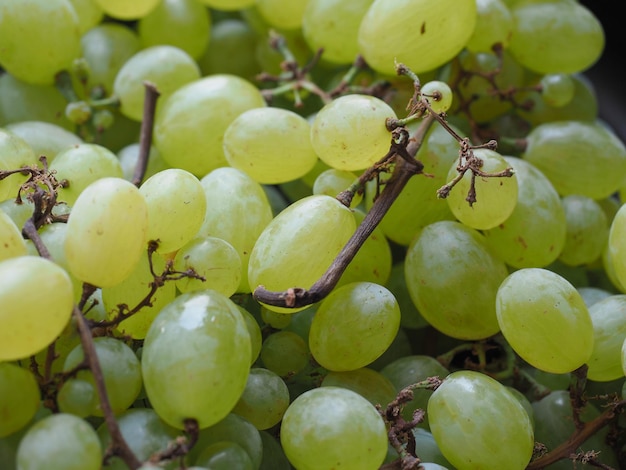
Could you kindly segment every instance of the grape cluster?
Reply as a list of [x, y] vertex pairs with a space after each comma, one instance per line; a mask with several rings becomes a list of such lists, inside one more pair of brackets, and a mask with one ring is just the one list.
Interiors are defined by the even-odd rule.
[[605, 30], [596, 15], [575, 0], [0, 0], [0, 466], [1, 470], [193, 469], [198, 470], [563, 469], [587, 463], [604, 468], [626, 467], [626, 147], [610, 124], [600, 119], [595, 88], [583, 73], [597, 62], [605, 47]]

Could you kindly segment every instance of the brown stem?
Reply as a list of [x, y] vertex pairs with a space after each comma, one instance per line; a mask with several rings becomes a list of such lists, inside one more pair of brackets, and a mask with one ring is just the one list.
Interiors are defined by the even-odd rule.
[[38, 232], [34, 222], [33, 217], [30, 217], [25, 223], [22, 231], [25, 236], [32, 241], [41, 257], [51, 260], [51, 255], [49, 251], [43, 242]]
[[[421, 173], [423, 168], [420, 162], [416, 160], [409, 161], [404, 158], [398, 158], [391, 178], [387, 181], [384, 189], [350, 239], [325, 273], [310, 289], [295, 287], [282, 292], [270, 291], [259, 285], [252, 294], [257, 301], [265, 304], [289, 308], [297, 308], [313, 304], [325, 298], [337, 284], [341, 276], [358, 251], [377, 226], [413, 175]], [[422, 123], [413, 136], [406, 150], [409, 155], [414, 158], [430, 125], [434, 122], [432, 118], [428, 117]]]
[[160, 94], [155, 85], [147, 81], [144, 83], [145, 89], [145, 93], [143, 115], [140, 134], [140, 142], [139, 155], [133, 175], [132, 182], [136, 187], [140, 185], [145, 175], [148, 163], [152, 140], [155, 113], [157, 100]]

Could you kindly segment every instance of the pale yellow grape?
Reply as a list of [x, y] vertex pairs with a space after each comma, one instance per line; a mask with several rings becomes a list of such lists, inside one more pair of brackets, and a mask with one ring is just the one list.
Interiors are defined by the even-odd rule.
[[96, 181], [83, 190], [73, 207], [68, 222], [68, 231], [65, 243], [66, 257], [71, 274], [83, 281], [99, 287], [109, 287], [123, 281], [133, 270], [138, 262], [145, 247], [148, 224], [148, 207], [145, 199], [136, 186], [121, 178], [106, 177]]
[[0, 303], [2, 307], [0, 314], [0, 323], [3, 327], [0, 331], [0, 361], [8, 361], [25, 358], [34, 354], [50, 344], [61, 332], [69, 321], [72, 312], [73, 298], [73, 290], [72, 283], [66, 271], [53, 262], [44, 258], [26, 255], [5, 260], [0, 263]]
[[100, 178], [109, 177], [121, 178], [124, 174], [119, 161], [113, 152], [102, 145], [90, 143], [84, 143], [69, 147], [59, 152], [49, 166], [50, 170], [55, 172], [55, 178], [60, 182], [65, 180], [67, 184], [58, 189], [58, 195], [57, 200], [65, 202], [71, 206], [75, 203], [77, 198], [86, 187]]
[[384, 407], [396, 398], [396, 389], [389, 379], [380, 372], [368, 367], [364, 367], [350, 371], [332, 371], [325, 375], [320, 386], [336, 386], [352, 390], [358, 393], [369, 401], [374, 405], [379, 405]]
[[69, 0], [4, 0], [0, 5], [0, 42], [3, 46], [0, 50], [0, 64], [5, 70], [21, 80], [35, 84], [53, 84], [56, 73], [70, 68], [73, 60], [80, 57], [80, 29], [78, 16]]
[[126, 20], [140, 19], [146, 15], [155, 8], [159, 4], [161, 0], [133, 0], [132, 2], [127, 0], [95, 0], [105, 13], [110, 16], [117, 19]]
[[368, 65], [377, 71], [389, 75], [396, 75], [395, 64], [399, 62], [404, 64], [417, 74], [434, 69], [446, 63], [461, 51], [473, 33], [476, 24], [477, 10], [475, 1], [460, 2], [453, 0], [375, 0], [366, 13], [359, 28], [358, 37], [360, 51]]
[[[351, 185], [357, 182], [358, 178], [356, 174], [352, 172], [330, 168], [318, 174], [314, 181], [312, 189], [313, 194], [326, 194], [335, 197], [340, 193], [350, 188]], [[351, 208], [358, 206], [362, 199], [362, 194], [358, 193], [355, 193], [350, 204]]]
[[[497, 226], [509, 217], [517, 204], [518, 194], [518, 183], [515, 175], [508, 177], [486, 177], [476, 176], [475, 181], [476, 202], [471, 205], [466, 199], [471, 187], [472, 171], [470, 170], [465, 173], [460, 181], [454, 186], [446, 199], [453, 214], [464, 224], [477, 230], [486, 230]], [[480, 159], [482, 163], [480, 170], [485, 173], [498, 173], [510, 167], [507, 161], [497, 152], [486, 149], [474, 149], [474, 156]], [[448, 176], [449, 182], [458, 176], [457, 162], [451, 166]]]
[[581, 195], [568, 195], [561, 200], [565, 211], [567, 230], [565, 244], [558, 259], [567, 265], [574, 266], [588, 264], [598, 260], [601, 256], [602, 252], [608, 241], [609, 225], [606, 215], [599, 203], [592, 199]]
[[[359, 27], [362, 19], [373, 0], [355, 0], [351, 1], [337, 0], [308, 0], [302, 22], [302, 32], [311, 50], [316, 51], [323, 47], [322, 60], [338, 64], [351, 64], [356, 58], [359, 53], [357, 38]], [[341, 21], [336, 20], [341, 17]]]
[[7, 124], [5, 129], [25, 140], [33, 150], [37, 156], [45, 155], [49, 164], [59, 152], [71, 146], [83, 143], [83, 140], [77, 135], [56, 124], [43, 121], [34, 120], [32, 121], [23, 121]]
[[349, 171], [353, 171], [365, 169], [383, 157], [388, 152], [392, 136], [386, 127], [386, 120], [396, 118], [395, 113], [390, 106], [380, 99], [372, 96], [357, 94], [348, 94], [340, 97], [327, 104], [316, 114], [311, 127], [311, 140], [313, 147], [319, 158], [332, 168]]
[[301, 28], [306, 7], [310, 0], [257, 0], [255, 6], [259, 13], [270, 27], [282, 30], [293, 30]]
[[476, 25], [473, 33], [466, 45], [467, 49], [474, 52], [492, 52], [492, 47], [496, 44], [500, 44], [503, 48], [507, 48], [513, 31], [513, 17], [506, 3], [501, 0], [476, 0], [477, 10], [477, 16]]
[[[37, 157], [32, 149], [24, 139], [0, 127], [0, 170], [14, 170], [24, 167], [38, 164]], [[26, 181], [27, 176], [17, 173], [0, 180], [0, 202], [10, 197], [15, 198], [22, 183]]]
[[251, 352], [250, 365], [254, 364], [258, 358], [262, 347], [262, 334], [259, 323], [253, 315], [248, 310], [237, 304], [238, 309], [244, 318], [250, 338], [251, 346]]
[[6, 212], [0, 208], [0, 261], [7, 259], [25, 255], [27, 254], [27, 249], [25, 241], [22, 235], [21, 231]]
[[626, 376], [626, 339], [625, 337], [621, 350], [621, 359], [622, 369], [625, 376]]
[[174, 270], [183, 272], [191, 269], [205, 280], [188, 277], [184, 277], [176, 281], [176, 288], [183, 293], [197, 290], [212, 289], [217, 291], [228, 297], [232, 296], [237, 290], [240, 284], [242, 273], [242, 265], [240, 256], [232, 245], [226, 241], [215, 237], [208, 236], [194, 238], [180, 248], [174, 258]]
[[139, 191], [145, 198], [148, 208], [148, 215], [149, 223], [147, 235], [148, 239], [158, 241], [157, 253], [168, 253], [176, 251], [192, 239], [202, 225], [207, 207], [206, 199], [203, 188], [198, 178], [188, 171], [176, 168], [161, 170], [149, 178], [140, 186]]
[[201, 178], [212, 170], [227, 165], [222, 146], [224, 132], [231, 122], [240, 114], [249, 109], [267, 106], [258, 88], [248, 81], [235, 75], [223, 74], [215, 74], [192, 82], [178, 89], [161, 104], [155, 122], [154, 143], [166, 163], [170, 166], [184, 169]]
[[104, 13], [101, 7], [96, 2], [96, 0], [70, 0], [78, 18], [80, 33], [82, 35], [92, 28], [97, 26], [104, 17]]
[[593, 326], [594, 344], [593, 351], [589, 360], [587, 376], [589, 380], [605, 382], [619, 379], [623, 377], [623, 373], [620, 354], [623, 343], [626, 338], [626, 294], [616, 294], [598, 301], [588, 308]]
[[121, 104], [120, 111], [129, 118], [139, 121], [143, 119], [145, 95], [145, 81], [154, 84], [160, 94], [157, 106], [162, 102], [166, 101], [171, 94], [182, 86], [200, 79], [200, 69], [192, 57], [185, 51], [177, 47], [169, 45], [156, 45], [144, 48], [128, 59], [120, 69], [113, 84], [113, 91]]
[[439, 80], [432, 80], [425, 83], [421, 86], [421, 90], [422, 97], [427, 99], [432, 109], [436, 113], [442, 113], [447, 111], [451, 106], [453, 98], [452, 90], [448, 84]]
[[256, 2], [256, 0], [198, 0], [199, 2], [217, 10], [230, 11], [242, 10], [253, 6]]
[[[326, 195], [312, 195], [295, 202], [272, 220], [265, 228], [257, 240], [250, 256], [248, 274], [250, 288], [254, 290], [260, 285], [271, 291], [282, 291], [293, 287], [310, 288], [329, 267], [334, 259], [354, 232], [356, 225], [355, 220], [350, 210], [335, 199]], [[301, 309], [291, 309], [267, 305], [269, 309], [281, 312], [294, 312]]]
[[230, 166], [246, 172], [256, 181], [262, 184], [278, 184], [294, 180], [303, 176], [313, 168], [318, 159], [310, 140], [311, 125], [306, 119], [290, 110], [270, 107], [262, 107], [243, 112], [229, 125], [224, 134], [223, 147], [224, 154]]
[[626, 204], [623, 204], [614, 217], [609, 230], [609, 234], [607, 254], [610, 259], [616, 281], [621, 286], [626, 286]]
[[38, 385], [33, 373], [29, 370], [16, 364], [8, 362], [0, 362], [0, 395], [2, 399], [0, 402], [0, 412], [3, 418], [0, 422], [0, 437], [5, 437], [21, 429], [28, 424], [35, 414], [40, 405], [40, 393]]

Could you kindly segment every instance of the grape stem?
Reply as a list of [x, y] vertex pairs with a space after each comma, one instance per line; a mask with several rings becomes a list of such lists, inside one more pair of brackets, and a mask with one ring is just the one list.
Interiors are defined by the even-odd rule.
[[155, 113], [157, 101], [160, 93], [153, 83], [146, 81], [144, 83], [145, 91], [144, 106], [140, 134], [140, 141], [139, 154], [132, 178], [132, 182], [135, 186], [139, 187], [145, 175], [147, 168], [152, 141]]

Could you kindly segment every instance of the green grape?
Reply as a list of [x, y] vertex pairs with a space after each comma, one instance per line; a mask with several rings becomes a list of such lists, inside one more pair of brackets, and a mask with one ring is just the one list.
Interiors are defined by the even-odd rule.
[[[149, 408], [132, 408], [120, 414], [116, 418], [121, 434], [131, 450], [140, 461], [146, 461], [157, 452], [164, 452], [179, 435], [178, 429], [171, 427], [159, 418], [155, 411]], [[107, 427], [104, 423], [96, 429], [103, 448], [107, 448], [113, 443]], [[112, 456], [103, 468], [107, 470], [124, 470], [128, 468], [119, 456]], [[170, 464], [164, 468], [171, 468]]]
[[589, 308], [589, 312], [593, 326], [594, 345], [592, 354], [587, 363], [588, 367], [587, 377], [591, 380], [606, 382], [624, 377], [620, 354], [626, 333], [626, 294], [619, 295], [612, 295], [595, 303]]
[[[392, 263], [392, 253], [390, 245], [381, 228], [376, 227], [372, 233], [365, 241], [355, 256], [350, 262], [335, 287], [339, 287], [354, 282], [370, 282], [382, 285], [386, 283], [390, 275]], [[365, 217], [365, 213], [359, 209], [354, 209], [353, 213], [357, 224], [361, 224]]]
[[78, 145], [83, 143], [82, 139], [75, 134], [56, 124], [43, 121], [33, 120], [31, 121], [23, 121], [7, 124], [4, 128], [27, 142], [37, 156], [46, 156], [48, 164], [52, 161], [58, 153], [72, 146]]
[[249, 24], [240, 18], [225, 18], [211, 25], [208, 44], [203, 53], [197, 60], [203, 76], [223, 73], [236, 75], [248, 80], [253, 80], [262, 69], [256, 60], [256, 53], [258, 36]]
[[[411, 178], [382, 220], [380, 226], [387, 237], [396, 243], [407, 246], [419, 231], [430, 223], [442, 220], [451, 220], [455, 218], [446, 202], [437, 197], [437, 190], [447, 183], [447, 175], [451, 165], [458, 160], [458, 142], [441, 126], [434, 125], [430, 128], [416, 157], [424, 166], [424, 173], [431, 177], [418, 176]], [[373, 204], [372, 197], [376, 192], [374, 183], [369, 183], [366, 189], [366, 206], [369, 210]], [[416, 207], [421, 208], [417, 212]]]
[[[357, 39], [360, 22], [374, 0], [358, 0], [349, 2], [338, 0], [308, 0], [303, 16], [301, 28], [307, 43], [313, 52], [323, 48], [322, 60], [337, 64], [352, 64], [360, 52]], [[336, 21], [341, 17], [341, 22]]]
[[216, 291], [208, 289], [180, 295], [163, 308], [152, 324], [145, 338], [142, 356], [142, 367], [144, 386], [151, 405], [160, 417], [170, 425], [179, 429], [184, 428], [184, 419], [197, 419], [200, 429], [213, 425], [225, 417], [236, 403], [244, 389], [249, 370], [251, 351], [250, 338], [246, 324], [237, 306], [228, 298]]
[[299, 335], [303, 339], [308, 342], [309, 333], [312, 320], [318, 307], [314, 305], [298, 312], [290, 315], [291, 320], [284, 330], [293, 332]]
[[509, 8], [503, 0], [476, 0], [477, 14], [475, 29], [465, 45], [467, 49], [473, 52], [491, 52], [494, 45], [499, 44], [505, 49], [508, 47], [514, 28], [513, 18]]
[[148, 210], [147, 203], [137, 187], [122, 178], [106, 177], [93, 182], [81, 192], [74, 205], [68, 221], [68, 231], [65, 241], [65, 252], [70, 273], [80, 280], [101, 287], [111, 287], [121, 282], [132, 273], [140, 258], [145, 246], [148, 223]]
[[345, 388], [328, 386], [310, 390], [297, 397], [288, 408], [284, 415], [281, 427], [280, 439], [286, 456], [294, 467], [300, 470], [307, 470], [327, 468], [341, 468], [345, 470], [370, 470], [378, 469], [385, 457], [387, 450], [387, 434], [383, 420], [374, 406], [359, 394]]
[[227, 441], [220, 441], [206, 447], [200, 454], [197, 459], [196, 464], [201, 468], [205, 468], [213, 470], [228, 470], [234, 468], [244, 470], [255, 470], [251, 458], [244, 448], [235, 442]]
[[245, 111], [232, 121], [225, 131], [223, 139], [223, 152], [229, 165], [247, 173], [256, 181], [262, 184], [279, 184], [297, 179], [309, 172], [318, 160], [310, 139], [311, 126], [306, 119], [292, 111], [279, 108], [263, 107]]
[[586, 305], [589, 308], [594, 304], [599, 301], [604, 299], [614, 294], [609, 291], [598, 287], [584, 286], [582, 287], [577, 287], [578, 291]]
[[508, 391], [506, 387], [491, 377], [476, 371], [459, 371], [451, 373], [435, 391], [428, 402], [431, 431], [444, 456], [458, 469], [491, 468], [525, 469], [533, 455], [534, 437], [532, 423], [522, 404]]
[[613, 131], [597, 124], [575, 121], [562, 121], [542, 124], [534, 128], [527, 136], [527, 146], [523, 158], [533, 164], [546, 175], [560, 195], [578, 194], [595, 199], [605, 198], [617, 191], [626, 176], [626, 148]]
[[214, 170], [203, 177], [200, 181], [204, 189], [207, 202], [207, 211], [202, 225], [198, 232], [197, 236], [211, 236], [223, 239], [232, 245], [239, 254], [241, 261], [241, 280], [237, 291], [244, 293], [251, 291], [248, 279], [248, 266], [251, 252], [257, 239], [273, 217], [272, 210], [262, 186], [244, 172], [230, 167], [223, 167]]
[[[37, 158], [33, 150], [25, 140], [7, 130], [0, 128], [0, 171], [11, 170], [15, 170], [26, 166], [37, 165]], [[18, 194], [21, 185], [26, 181], [27, 176], [17, 173], [0, 180], [0, 201], [3, 201], [11, 197], [15, 198]]]
[[358, 94], [349, 94], [342, 96], [323, 106], [315, 116], [311, 128], [311, 140], [313, 148], [321, 160], [332, 168], [349, 171], [362, 170], [369, 167], [384, 156], [390, 148], [391, 135], [386, 126], [386, 119], [396, 119], [395, 113], [390, 106], [380, 99], [373, 96]]
[[403, 357], [412, 353], [412, 348], [411, 339], [405, 330], [401, 328], [398, 331], [394, 339], [389, 347], [385, 352], [374, 361], [367, 366], [370, 368], [380, 371], [385, 366], [396, 359]]
[[[450, 374], [449, 370], [433, 357], [420, 354], [410, 354], [405, 356], [397, 358], [385, 365], [380, 371], [383, 376], [387, 377], [394, 387], [396, 393], [411, 385], [425, 380], [431, 377], [436, 377], [443, 379]], [[429, 399], [433, 392], [426, 389], [415, 389], [413, 392], [413, 398], [410, 402], [406, 404], [402, 412], [403, 417], [408, 420], [412, 419], [414, 411], [419, 409], [426, 410]], [[426, 414], [423, 421], [419, 425], [420, 428], [429, 429], [429, 415]]]
[[41, 419], [30, 427], [20, 442], [16, 456], [17, 468], [21, 470], [33, 469], [62, 470], [101, 470], [103, 451], [96, 432], [90, 424], [81, 418], [65, 413], [57, 413]]
[[169, 96], [184, 85], [197, 81], [200, 77], [200, 70], [197, 64], [189, 54], [180, 48], [169, 45], [156, 45], [141, 49], [126, 61], [118, 71], [113, 84], [113, 92], [120, 101], [120, 112], [129, 118], [139, 121], [143, 119], [145, 95], [145, 81], [150, 82], [157, 88], [160, 97], [157, 106], [166, 101]]
[[[13, 222], [18, 228], [23, 227], [26, 222], [33, 214], [34, 210], [34, 206], [33, 202], [23, 198], [22, 201], [17, 203], [15, 199], [11, 198], [0, 202], [0, 209], [7, 215], [8, 215]], [[27, 239], [26, 242], [28, 244]]]
[[[429, 470], [428, 465], [442, 465], [444, 469], [448, 468], [452, 469], [452, 466], [443, 455], [432, 434], [432, 433], [422, 428], [417, 427], [412, 429], [412, 431], [415, 441], [416, 454], [420, 456], [420, 460], [431, 462], [426, 464], [422, 463], [424, 470]], [[436, 466], [433, 470], [439, 470]]]
[[477, 13], [476, 2], [458, 2], [451, 0], [405, 0], [391, 2], [387, 0], [375, 0], [369, 8], [361, 22], [358, 34], [359, 49], [368, 65], [377, 71], [389, 75], [396, 75], [395, 64], [399, 62], [404, 64], [417, 74], [434, 69], [446, 63], [460, 52], [472, 35], [476, 25]]
[[[131, 348], [121, 341], [111, 337], [98, 337], [93, 339], [96, 352], [101, 368], [111, 407], [114, 413], [120, 413], [129, 408], [138, 396], [142, 386], [141, 368], [139, 360]], [[82, 345], [78, 345], [66, 357], [63, 370], [68, 371], [73, 369], [84, 361], [84, 354]], [[84, 370], [77, 373], [76, 377], [91, 383], [95, 387], [95, 380], [90, 370]], [[99, 401], [96, 400], [90, 414], [96, 416], [103, 416], [103, 411]]]
[[268, 369], [255, 367], [250, 369], [245, 388], [239, 400], [233, 409], [232, 412], [246, 419], [255, 426], [259, 430], [269, 429], [280, 422], [290, 402], [289, 397], [289, 391], [283, 379], [274, 372]]
[[307, 365], [309, 361], [309, 350], [307, 344], [304, 339], [297, 334], [290, 331], [282, 330], [273, 333], [265, 338], [261, 346], [260, 356], [263, 366], [281, 377], [285, 377], [294, 375], [303, 370]]
[[[312, 195], [293, 203], [270, 222], [257, 239], [249, 259], [248, 274], [250, 289], [254, 290], [260, 285], [271, 291], [280, 291], [294, 287], [310, 288], [324, 273], [355, 231], [356, 226], [354, 217], [348, 208], [332, 197], [325, 195]], [[277, 307], [268, 305], [269, 309], [280, 312], [294, 312], [301, 309]], [[302, 269], [302, 263], [306, 263], [306, 269]]]
[[91, 88], [100, 87], [105, 94], [113, 93], [113, 87], [116, 75], [125, 63], [139, 51], [141, 47], [138, 35], [135, 30], [124, 24], [113, 22], [105, 22], [97, 25], [81, 36], [81, 43], [83, 56], [89, 67], [88, 83]]
[[269, 26], [281, 30], [293, 30], [301, 28], [307, 4], [309, 0], [300, 0], [296, 1], [290, 0], [256, 0], [255, 7], [260, 15]]
[[397, 301], [391, 292], [383, 286], [369, 282], [354, 282], [335, 289], [320, 304], [312, 321], [309, 337], [309, 347], [314, 358], [324, 368], [334, 371], [345, 371], [354, 370], [365, 366], [377, 359], [391, 344], [399, 328], [400, 322], [400, 311]]
[[260, 309], [261, 317], [264, 323], [275, 329], [283, 329], [288, 326], [292, 319], [292, 315], [285, 313], [275, 312], [261, 305]]
[[82, 36], [89, 30], [98, 25], [102, 20], [104, 16], [104, 12], [97, 4], [95, 0], [69, 0], [73, 7], [78, 18], [80, 32]]
[[533, 427], [534, 427], [534, 412], [531, 401], [522, 392], [515, 388], [510, 386], [506, 386], [507, 390], [518, 400], [523, 407], [527, 413]]
[[199, 2], [217, 10], [224, 11], [233, 11], [242, 10], [251, 7], [255, 4], [256, 0], [198, 0]]
[[332, 386], [345, 388], [355, 392], [367, 399], [370, 403], [384, 407], [396, 398], [396, 389], [389, 379], [379, 371], [366, 367], [361, 368], [349, 371], [331, 371], [325, 375], [320, 386]]
[[11, 258], [22, 256], [27, 254], [27, 247], [20, 229], [6, 212], [0, 208], [0, 261]]
[[558, 74], [548, 74], [543, 76], [540, 81], [542, 97], [547, 105], [555, 107], [560, 107], [566, 105], [573, 99], [575, 91], [575, 85], [573, 80], [569, 74], [556, 73]]
[[600, 22], [590, 10], [577, 2], [561, 1], [551, 2], [521, 2], [511, 8], [514, 26], [508, 48], [518, 62], [527, 68], [539, 73], [575, 73], [585, 70], [595, 63], [603, 51], [605, 41], [603, 28]]
[[254, 364], [259, 356], [262, 346], [263, 339], [262, 338], [262, 333], [260, 327], [258, 323], [252, 314], [246, 309], [238, 305], [237, 306], [243, 317], [245, 321], [248, 331], [250, 337], [251, 347], [251, 352], [250, 365]]
[[4, 437], [22, 429], [28, 424], [35, 415], [40, 405], [40, 394], [38, 384], [32, 372], [16, 364], [8, 362], [0, 362], [0, 395], [2, 399], [0, 406], [0, 411], [3, 417], [0, 423], [0, 437]]
[[566, 233], [565, 244], [559, 256], [559, 260], [570, 266], [589, 264], [599, 259], [608, 241], [609, 224], [605, 213], [596, 201], [586, 196], [572, 194], [563, 198], [562, 202], [565, 212], [567, 232]]
[[483, 232], [487, 243], [501, 259], [514, 268], [535, 267], [545, 267], [557, 259], [565, 244], [566, 230], [566, 220], [565, 211], [560, 198], [553, 185], [535, 165], [525, 160], [506, 156], [505, 159], [509, 166], [513, 168], [518, 182], [518, 194], [517, 203], [510, 216], [498, 226]]
[[415, 306], [410, 296], [405, 280], [405, 265], [404, 260], [400, 260], [392, 265], [389, 277], [387, 281], [384, 285], [390, 290], [398, 302], [401, 314], [401, 327], [409, 329], [417, 329], [425, 327], [429, 325], [427, 321], [423, 318]]
[[141, 123], [131, 119], [122, 114], [116, 107], [112, 112], [113, 118], [113, 122], [111, 126], [104, 131], [98, 131], [93, 137], [95, 142], [107, 148], [113, 152], [117, 152], [122, 148], [132, 143], [137, 142], [140, 131]]
[[96, 4], [103, 10], [105, 14], [119, 20], [130, 20], [139, 19], [145, 16], [156, 7], [160, 2], [160, 0], [134, 0], [132, 3], [125, 0], [95, 0]]
[[176, 286], [180, 292], [184, 293], [204, 289], [213, 289], [228, 297], [234, 294], [240, 284], [242, 268], [240, 256], [232, 245], [225, 240], [215, 237], [209, 236], [205, 237], [196, 237], [179, 249], [174, 258], [174, 270], [181, 272], [193, 269], [195, 273], [204, 278], [204, 280], [188, 277], [182, 277], [176, 281]]
[[248, 454], [252, 462], [253, 468], [258, 468], [262, 458], [263, 451], [262, 442], [259, 431], [248, 420], [234, 413], [229, 413], [223, 419], [211, 426], [200, 430], [196, 444], [190, 451], [188, 455], [187, 460], [192, 463], [196, 462], [200, 454], [208, 447], [219, 442], [229, 441], [237, 444], [243, 448]]
[[99, 398], [93, 383], [83, 379], [72, 378], [63, 383], [58, 392], [57, 398], [57, 402], [60, 412], [74, 415], [81, 418], [85, 418], [91, 416], [98, 403]]
[[278, 440], [268, 431], [261, 431], [260, 434], [262, 442], [263, 452], [262, 451], [263, 456], [258, 470], [291, 470], [292, 468]]
[[9, 73], [19, 79], [32, 84], [52, 84], [57, 73], [70, 67], [73, 60], [80, 57], [80, 31], [78, 18], [70, 0], [7, 0], [2, 2], [0, 13], [0, 43], [4, 44], [0, 52], [0, 64]]
[[65, 116], [68, 120], [74, 124], [78, 125], [82, 125], [86, 123], [91, 119], [92, 115], [92, 110], [89, 104], [84, 101], [77, 101], [68, 103], [65, 109]]
[[[328, 168], [317, 175], [313, 182], [312, 189], [312, 194], [326, 194], [335, 197], [340, 193], [350, 188], [351, 185], [358, 181], [358, 176], [353, 172], [332, 168]], [[355, 193], [350, 204], [351, 209], [357, 207], [360, 203], [362, 199], [362, 194], [358, 193]]]
[[[454, 186], [446, 199], [453, 214], [464, 224], [474, 229], [483, 230], [491, 229], [506, 221], [515, 208], [518, 200], [518, 182], [516, 176], [506, 177], [486, 177], [478, 175], [474, 176], [471, 170], [465, 172], [459, 182]], [[480, 171], [489, 174], [499, 173], [510, 167], [507, 161], [497, 152], [486, 149], [474, 149], [472, 154], [481, 161]], [[447, 180], [451, 181], [458, 176], [457, 163], [451, 166]], [[476, 201], [472, 203], [467, 202], [474, 183], [475, 197]]]
[[149, 224], [146, 238], [158, 241], [157, 253], [170, 253], [179, 249], [192, 240], [202, 225], [207, 208], [206, 199], [203, 188], [198, 178], [186, 170], [171, 168], [160, 171], [142, 183], [139, 190], [146, 200], [148, 207], [148, 214]]
[[626, 293], [622, 286], [626, 286], [626, 258], [626, 204], [623, 204], [615, 215], [609, 229], [609, 236], [607, 248], [604, 255], [609, 259], [604, 260], [605, 267], [614, 284], [619, 287], [622, 292]]
[[65, 118], [64, 111], [67, 102], [59, 90], [50, 84], [33, 84], [20, 80], [9, 73], [5, 73], [0, 76], [0, 122], [9, 124], [32, 120], [42, 121], [57, 125], [69, 131], [74, 131], [74, 125]]
[[[140, 148], [140, 144], [136, 142], [125, 146], [116, 153], [123, 171], [124, 178], [132, 182], [139, 158]], [[152, 145], [149, 151], [147, 167], [144, 176], [144, 180], [152, 176], [161, 171], [170, 168], [163, 160], [158, 150]]]
[[[621, 348], [621, 363], [624, 374], [626, 377], [626, 338], [625, 338]], [[626, 389], [623, 389], [622, 395], [624, 398], [624, 390], [626, 390]]]
[[[483, 235], [473, 229], [454, 221], [440, 221], [431, 224], [422, 230], [409, 247], [405, 260], [405, 277], [410, 296], [421, 314], [434, 328], [451, 337], [461, 339], [484, 339], [499, 331], [494, 302], [498, 288], [508, 273], [505, 264], [491, 252]], [[481, 279], [480, 283], [476, 284], [475, 279]]]
[[445, 112], [450, 108], [453, 98], [452, 91], [447, 83], [437, 80], [433, 80], [427, 82], [422, 85], [420, 90], [421, 96], [426, 98], [435, 113], [441, 113]]
[[0, 292], [0, 303], [3, 307], [0, 319], [3, 327], [0, 331], [0, 361], [8, 361], [25, 358], [36, 353], [50, 344], [63, 331], [71, 316], [74, 296], [72, 282], [65, 270], [50, 260], [34, 256], [25, 255], [0, 261], [0, 285], [4, 286]]
[[[155, 279], [150, 269], [157, 275], [162, 275], [166, 266], [165, 259], [157, 254], [153, 254], [149, 259], [147, 250], [144, 250], [132, 272], [121, 282], [115, 285], [101, 289], [102, 299], [108, 320], [114, 320], [119, 312], [119, 304], [125, 304], [129, 309], [133, 309], [143, 301], [150, 292]], [[126, 336], [136, 339], [144, 339], [151, 324], [162, 308], [173, 300], [176, 295], [176, 287], [174, 282], [165, 282], [151, 295], [149, 305], [143, 305], [141, 309], [115, 326], [116, 330]]]
[[541, 370], [554, 373], [564, 373], [572, 371], [586, 363], [590, 358], [594, 345], [592, 322], [589, 312], [580, 294], [568, 281], [558, 274], [543, 268], [524, 268], [510, 274], [501, 284], [496, 297], [496, 307], [498, 322], [503, 334], [514, 350], [518, 354], [528, 363]]
[[138, 21], [137, 29], [142, 46], [144, 48], [162, 44], [168, 44], [181, 49], [194, 59], [200, 58], [207, 46], [207, 41], [211, 27], [211, 15], [209, 10], [197, 0], [162, 0], [153, 10]]
[[184, 169], [201, 178], [212, 170], [227, 164], [222, 148], [222, 141], [225, 130], [236, 117], [246, 110], [266, 106], [261, 92], [250, 82], [235, 75], [223, 74], [216, 74], [196, 80], [179, 88], [161, 103], [159, 112], [156, 117], [154, 133], [154, 143], [166, 163], [170, 166]]
[[84, 143], [69, 147], [59, 152], [49, 166], [50, 170], [55, 172], [55, 177], [59, 182], [66, 181], [64, 185], [58, 189], [57, 200], [65, 202], [72, 207], [75, 203], [78, 197], [85, 188], [95, 181], [105, 177], [122, 178], [123, 171], [116, 155], [106, 147], [96, 144]]

